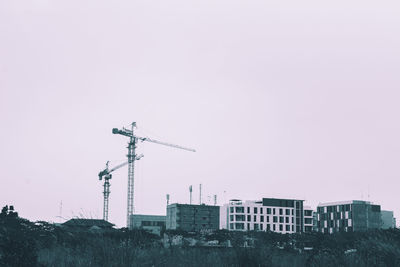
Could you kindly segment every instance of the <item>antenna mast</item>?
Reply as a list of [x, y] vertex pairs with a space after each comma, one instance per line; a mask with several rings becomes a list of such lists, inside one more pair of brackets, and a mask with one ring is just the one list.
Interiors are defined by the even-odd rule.
[[190, 198], [190, 206], [192, 203], [192, 185], [189, 186]]
[[202, 184], [200, 184], [199, 187], [199, 205], [203, 204], [202, 203], [202, 194], [201, 196], [202, 192]]

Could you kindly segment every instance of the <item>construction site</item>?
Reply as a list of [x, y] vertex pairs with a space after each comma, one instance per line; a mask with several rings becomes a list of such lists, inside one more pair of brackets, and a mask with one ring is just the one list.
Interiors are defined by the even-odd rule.
[[[135, 201], [135, 162], [141, 159], [145, 155], [136, 153], [137, 146], [139, 142], [149, 142], [174, 148], [191, 152], [196, 152], [195, 149], [156, 140], [151, 138], [138, 136], [135, 134], [136, 122], [133, 122], [130, 129], [124, 127], [121, 129], [115, 128], [111, 129], [113, 134], [124, 136], [128, 138], [128, 146], [127, 161], [114, 167], [110, 167], [110, 162], [106, 161], [106, 167], [98, 173], [98, 177], [100, 181], [103, 180], [103, 221], [109, 221], [109, 211], [110, 189], [113, 172], [128, 165], [127, 185], [126, 218], [126, 226], [129, 230], [135, 227], [149, 226], [147, 228], [154, 226], [157, 228], [161, 227], [165, 227], [165, 216], [153, 215], [146, 215], [134, 216], [135, 206], [134, 207]], [[190, 205], [192, 201], [192, 186], [189, 187], [190, 195]], [[169, 194], [166, 195], [167, 201], [167, 207], [169, 203]], [[200, 186], [200, 205], [201, 203], [201, 184]], [[135, 219], [141, 218], [139, 223]], [[142, 220], [143, 216], [145, 216], [146, 220]], [[160, 219], [164, 223], [159, 223]], [[216, 195], [215, 197], [214, 196], [216, 202]]]

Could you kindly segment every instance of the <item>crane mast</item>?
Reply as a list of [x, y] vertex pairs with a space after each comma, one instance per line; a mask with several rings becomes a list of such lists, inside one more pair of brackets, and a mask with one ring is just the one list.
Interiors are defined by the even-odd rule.
[[113, 134], [118, 134], [123, 135], [129, 137], [127, 159], [128, 157], [128, 178], [127, 201], [127, 227], [131, 230], [131, 223], [130, 218], [134, 211], [134, 164], [135, 160], [139, 160], [143, 155], [136, 155], [135, 152], [137, 145], [138, 140], [150, 142], [163, 145], [185, 150], [195, 152], [194, 149], [168, 143], [163, 142], [156, 140], [144, 137], [134, 136], [134, 130], [136, 127], [136, 122], [131, 123], [131, 129], [122, 128], [122, 131], [117, 128], [113, 128], [112, 131]]
[[130, 140], [128, 144], [128, 178], [127, 199], [127, 227], [130, 228], [130, 218], [133, 213], [134, 209], [134, 161], [136, 156], [135, 153], [137, 139], [134, 135], [134, 129], [137, 123], [133, 122], [131, 126], [131, 133]]
[[103, 178], [105, 179], [103, 187], [104, 187], [103, 193], [104, 197], [103, 204], [103, 220], [108, 221], [108, 212], [109, 202], [110, 188], [110, 184], [109, 180], [111, 179], [112, 175], [108, 175]]

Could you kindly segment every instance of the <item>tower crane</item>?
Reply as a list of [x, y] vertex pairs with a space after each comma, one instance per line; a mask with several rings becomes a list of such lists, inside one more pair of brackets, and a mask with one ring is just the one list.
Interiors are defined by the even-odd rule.
[[130, 218], [133, 213], [134, 209], [134, 162], [138, 159], [135, 153], [136, 146], [138, 141], [145, 141], [172, 147], [189, 151], [194, 152], [196, 151], [194, 149], [159, 141], [145, 137], [139, 137], [134, 134], [134, 130], [136, 127], [136, 122], [131, 123], [131, 129], [123, 128], [121, 130], [117, 128], [113, 128], [112, 131], [113, 134], [119, 134], [124, 136], [129, 137], [127, 158], [128, 158], [128, 179], [127, 202], [127, 226], [130, 230], [131, 226]]
[[[116, 170], [128, 164], [128, 161], [118, 165], [111, 169], [109, 169], [109, 161], [107, 161], [106, 166], [107, 167], [98, 174], [99, 180], [102, 180], [104, 177], [104, 183], [103, 185], [104, 189], [103, 193], [104, 197], [103, 208], [103, 220], [108, 221], [108, 209], [109, 203], [110, 187], [110, 183], [109, 181], [112, 177], [111, 173]], [[135, 159], [139, 160], [144, 155], [140, 155]]]

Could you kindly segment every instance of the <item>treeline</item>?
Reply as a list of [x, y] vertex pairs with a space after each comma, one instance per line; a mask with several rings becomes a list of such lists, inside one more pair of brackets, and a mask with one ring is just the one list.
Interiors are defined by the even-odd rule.
[[[18, 217], [16, 213], [3, 211], [0, 215], [0, 266], [295, 266], [336, 266], [400, 266], [400, 233], [398, 229], [350, 233], [339, 233], [331, 235], [316, 233], [284, 235], [275, 233], [257, 232], [239, 232], [219, 231], [212, 233], [190, 233], [170, 231], [160, 237], [140, 230], [130, 231], [126, 229], [118, 229], [113, 231], [92, 233], [69, 231], [45, 222], [32, 222]], [[201, 241], [195, 245], [183, 242], [177, 245], [166, 246], [166, 240], [174, 236]], [[211, 246], [205, 246], [209, 241], [219, 245]]]

